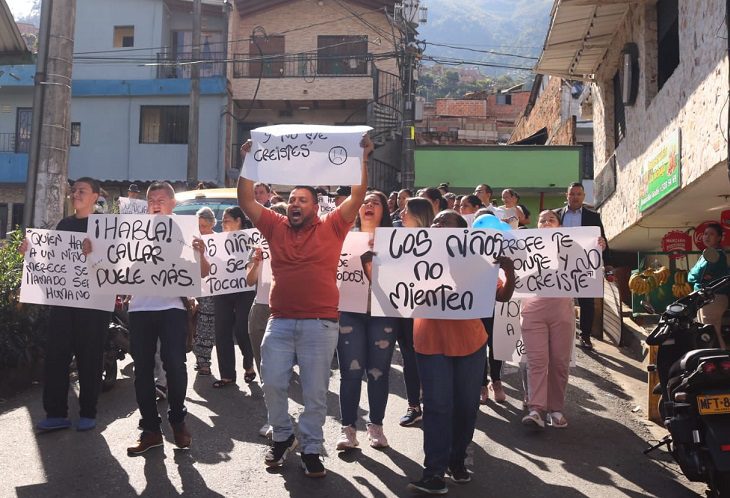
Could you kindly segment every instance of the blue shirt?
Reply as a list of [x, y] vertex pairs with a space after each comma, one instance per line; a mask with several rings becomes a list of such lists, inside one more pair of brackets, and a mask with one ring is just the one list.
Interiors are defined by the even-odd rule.
[[578, 227], [582, 226], [582, 207], [575, 211], [574, 211], [569, 208], [567, 208], [564, 214], [562, 222], [562, 227]]

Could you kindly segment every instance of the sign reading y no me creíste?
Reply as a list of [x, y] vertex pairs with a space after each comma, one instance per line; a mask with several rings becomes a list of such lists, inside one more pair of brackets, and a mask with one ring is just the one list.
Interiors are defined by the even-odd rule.
[[505, 240], [502, 254], [514, 261], [516, 280], [514, 298], [535, 296], [548, 297], [603, 297], [603, 270], [602, 253], [598, 245], [600, 231], [599, 227], [581, 227], [567, 228], [562, 227], [553, 229], [548, 228], [519, 230], [503, 232]]
[[493, 260], [500, 252], [504, 238], [501, 232], [494, 230], [486, 230], [438, 228], [434, 229], [377, 228], [375, 236], [371, 314], [375, 316], [457, 319], [480, 318], [492, 315], [495, 301], [498, 266]]
[[360, 145], [363, 135], [372, 128], [365, 126], [282, 125], [274, 125], [251, 130], [252, 150], [247, 154], [241, 170], [241, 176], [251, 180], [288, 185], [354, 185], [361, 183], [361, 171], [363, 155], [363, 149]]
[[146, 296], [178, 297], [199, 294], [201, 285], [200, 264], [192, 247], [193, 238], [198, 232], [197, 218], [192, 216], [140, 215], [90, 215], [88, 224], [87, 235], [92, 244], [92, 251], [89, 255], [89, 267], [91, 288], [106, 293]]
[[255, 291], [255, 286], [246, 285], [246, 266], [250, 258], [252, 249], [266, 243], [267, 249], [263, 257], [268, 258], [268, 245], [257, 229], [246, 229], [230, 232], [217, 233], [202, 236], [206, 246], [207, 259], [210, 265], [210, 271], [208, 276], [202, 279], [202, 287], [201, 296], [208, 296], [250, 291]]
[[112, 311], [115, 303], [115, 294], [102, 294], [91, 289], [87, 264], [87, 258], [82, 252], [82, 243], [87, 234], [82, 233], [39, 229], [26, 229], [26, 237], [29, 245], [24, 260], [20, 296], [20, 302]]

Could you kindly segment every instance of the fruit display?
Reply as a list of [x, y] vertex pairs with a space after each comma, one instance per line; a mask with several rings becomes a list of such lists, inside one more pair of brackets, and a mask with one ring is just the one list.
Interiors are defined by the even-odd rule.
[[629, 287], [632, 293], [639, 295], [645, 295], [658, 288], [667, 282], [671, 273], [668, 268], [664, 266], [655, 268], [649, 268], [640, 272], [633, 273], [629, 281]]
[[672, 287], [672, 293], [675, 298], [681, 298], [686, 296], [692, 292], [692, 287], [687, 281], [687, 270], [676, 270], [674, 276], [674, 283]]

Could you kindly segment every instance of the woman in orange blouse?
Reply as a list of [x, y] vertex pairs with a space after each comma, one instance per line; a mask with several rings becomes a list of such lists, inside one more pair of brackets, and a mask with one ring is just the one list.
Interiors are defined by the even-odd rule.
[[[455, 483], [466, 483], [472, 479], [465, 465], [466, 449], [472, 439], [479, 406], [481, 382], [486, 356], [486, 344], [488, 335], [480, 318], [460, 320], [432, 319], [414, 319], [414, 344], [423, 392], [424, 469], [422, 479], [409, 485], [411, 489], [431, 494], [444, 494], [447, 490], [443, 475], [447, 472]], [[503, 285], [498, 285], [496, 299], [503, 302], [509, 300], [514, 290], [514, 266], [509, 258], [499, 256], [498, 261], [507, 278]], [[433, 221], [432, 228], [466, 228], [468, 223], [454, 210], [446, 210], [439, 213]]]

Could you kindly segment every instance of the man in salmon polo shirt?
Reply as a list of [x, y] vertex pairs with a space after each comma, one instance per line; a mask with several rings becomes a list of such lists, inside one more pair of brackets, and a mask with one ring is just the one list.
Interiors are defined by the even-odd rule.
[[[273, 445], [265, 456], [265, 464], [270, 467], [281, 466], [288, 455], [301, 443], [302, 466], [307, 477], [324, 477], [326, 473], [320, 454], [323, 442], [323, 427], [326, 416], [330, 366], [339, 336], [338, 312], [339, 294], [336, 284], [337, 269], [343, 243], [364, 200], [367, 187], [367, 160], [373, 149], [373, 142], [365, 135], [360, 145], [364, 148], [361, 183], [352, 187], [350, 196], [332, 212], [320, 218], [317, 193], [312, 186], [295, 186], [289, 196], [287, 216], [282, 216], [256, 202], [253, 181], [242, 177], [238, 181], [238, 204], [269, 243], [273, 279], [270, 295], [271, 317], [268, 322], [261, 349], [261, 372], [269, 423], [273, 429]], [[288, 409], [288, 391], [294, 363], [298, 364], [305, 411], [299, 417], [299, 442], [295, 437]], [[242, 159], [251, 150], [251, 144], [250, 140], [241, 147]]]

